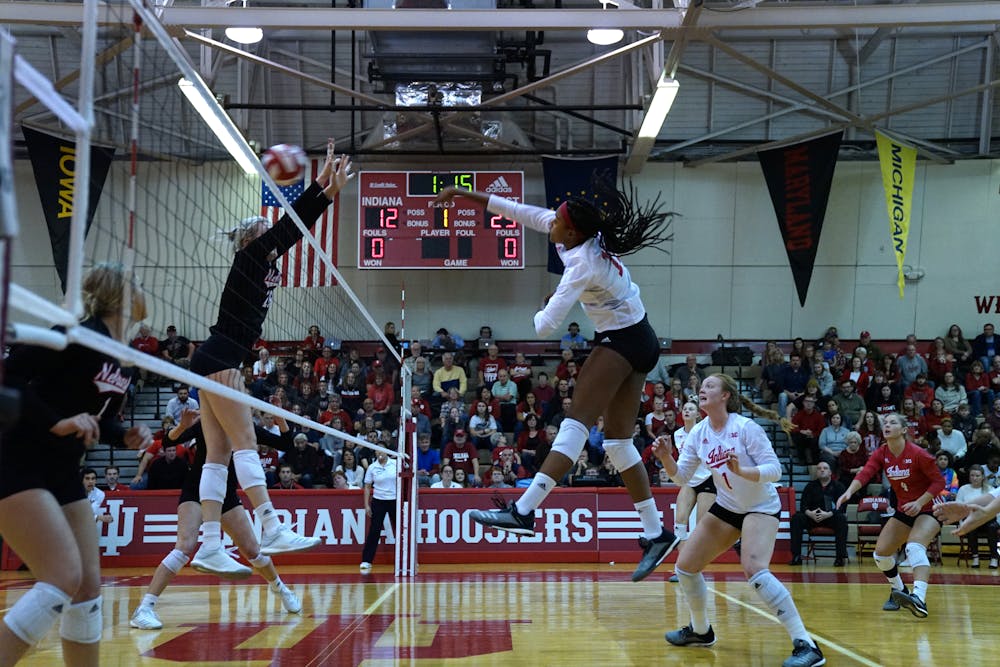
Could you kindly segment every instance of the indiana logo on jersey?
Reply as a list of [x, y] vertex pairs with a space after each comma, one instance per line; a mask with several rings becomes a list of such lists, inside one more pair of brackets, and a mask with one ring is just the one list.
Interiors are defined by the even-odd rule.
[[123, 394], [127, 389], [130, 383], [130, 378], [122, 375], [120, 369], [111, 363], [105, 362], [99, 372], [93, 379], [99, 393], [110, 393]]
[[719, 446], [709, 452], [706, 458], [706, 463], [711, 467], [718, 467], [724, 464], [728, 461], [730, 452], [735, 451], [734, 449]]
[[893, 465], [886, 468], [886, 475], [891, 479], [907, 479], [910, 475], [910, 468], [903, 468], [896, 465]]

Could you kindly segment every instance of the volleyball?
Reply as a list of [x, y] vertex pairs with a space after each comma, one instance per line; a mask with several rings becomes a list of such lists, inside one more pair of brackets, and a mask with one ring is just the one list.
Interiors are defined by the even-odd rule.
[[306, 155], [301, 147], [288, 144], [278, 144], [267, 149], [261, 157], [262, 166], [279, 186], [286, 186], [297, 182], [302, 179], [306, 164]]

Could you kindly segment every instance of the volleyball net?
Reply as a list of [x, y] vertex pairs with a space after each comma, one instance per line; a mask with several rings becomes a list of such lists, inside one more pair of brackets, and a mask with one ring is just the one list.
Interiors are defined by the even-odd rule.
[[[398, 355], [336, 266], [341, 193], [317, 221], [301, 220], [290, 205], [317, 174], [325, 157], [325, 147], [303, 147], [319, 156], [309, 160], [303, 183], [279, 188], [265, 171], [235, 119], [228, 115], [211, 89], [218, 62], [196, 44], [179, 40], [159, 22], [155, 5], [137, 0], [85, 0], [79, 70], [53, 83], [16, 54], [16, 45], [7, 35], [0, 43], [0, 64], [9, 59], [13, 67], [0, 69], [15, 94], [3, 96], [0, 205], [5, 255], [4, 286], [8, 284], [12, 342], [34, 343], [58, 349], [74, 342], [101, 351], [155, 375], [231, 398], [310, 430], [396, 456], [401, 471], [409, 470], [405, 452], [415, 449], [415, 434], [411, 426], [409, 371], [402, 367], [400, 428], [394, 446], [384, 447], [191, 373], [184, 367], [76, 325], [82, 309], [80, 283], [90, 266], [117, 261], [139, 278], [145, 294], [151, 331], [164, 332], [169, 324], [195, 342], [208, 337], [235, 251], [225, 233], [247, 217], [259, 215], [273, 222], [287, 212], [304, 236], [278, 263], [280, 274], [263, 332], [263, 341], [301, 341], [309, 326], [316, 323], [329, 341], [382, 340], [391, 354]], [[48, 288], [26, 271], [10, 275], [9, 242], [18, 232], [10, 156], [13, 136], [11, 104], [19, 110], [27, 146], [49, 146], [49, 158], [30, 157], [40, 194], [48, 187], [57, 199], [69, 193], [71, 214], [65, 247], [64, 294]], [[410, 501], [396, 526], [415, 525], [416, 497], [404, 473], [400, 477], [400, 508]], [[415, 568], [415, 547], [397, 538], [397, 555], [404, 557], [403, 575]], [[56, 324], [66, 327], [64, 335], [49, 329]], [[48, 173], [38, 167], [46, 158], [51, 165]]]

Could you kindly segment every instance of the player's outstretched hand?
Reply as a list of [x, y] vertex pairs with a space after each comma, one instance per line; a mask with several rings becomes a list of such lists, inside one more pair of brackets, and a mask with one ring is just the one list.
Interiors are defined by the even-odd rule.
[[346, 154], [335, 158], [330, 162], [332, 170], [329, 180], [323, 191], [327, 198], [331, 200], [355, 175], [352, 169], [352, 163], [350, 159]]
[[673, 446], [671, 434], [662, 434], [655, 439], [652, 444], [652, 452], [656, 457], [662, 461], [666, 458], [672, 458]]
[[145, 425], [138, 425], [127, 430], [123, 439], [127, 448], [132, 449], [144, 449], [153, 444], [153, 438], [150, 429]]
[[847, 503], [850, 499], [850, 494], [846, 492], [840, 496], [837, 500], [835, 505], [838, 510], [843, 504]]
[[73, 435], [78, 438], [83, 440], [85, 446], [89, 447], [97, 442], [100, 434], [100, 430], [98, 420], [92, 415], [88, 413], [82, 413], [65, 418], [57, 422], [50, 428], [50, 432], [58, 436], [66, 436]]
[[962, 520], [972, 513], [974, 508], [967, 504], [952, 501], [934, 505], [933, 513], [936, 518], [944, 524], [948, 524], [955, 523]]

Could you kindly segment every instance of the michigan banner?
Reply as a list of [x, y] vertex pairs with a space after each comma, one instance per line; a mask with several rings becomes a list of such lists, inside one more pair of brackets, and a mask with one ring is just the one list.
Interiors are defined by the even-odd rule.
[[898, 274], [897, 282], [901, 300], [904, 295], [904, 266], [912, 209], [916, 156], [916, 149], [912, 147], [898, 142], [876, 130], [877, 145], [881, 174], [886, 198], [892, 246], [896, 258]]

